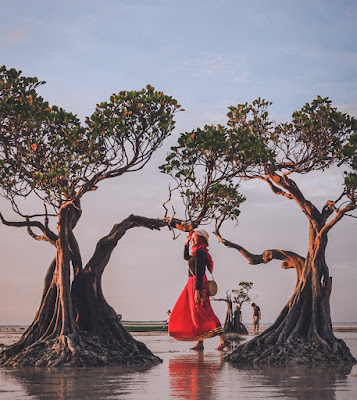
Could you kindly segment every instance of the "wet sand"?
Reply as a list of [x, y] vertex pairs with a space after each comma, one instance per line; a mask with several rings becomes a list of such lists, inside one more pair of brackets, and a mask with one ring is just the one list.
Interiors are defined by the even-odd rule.
[[[0, 368], [0, 400], [20, 399], [59, 400], [86, 399], [90, 400], [119, 399], [149, 400], [153, 399], [230, 400], [234, 398], [245, 399], [320, 400], [351, 400], [357, 397], [357, 367], [327, 367], [323, 368], [311, 367], [236, 367], [224, 362], [225, 352], [215, 351], [219, 338], [205, 340], [205, 349], [202, 353], [189, 350], [193, 343], [176, 341], [164, 333], [134, 333], [138, 340], [142, 341], [157, 355], [164, 361], [156, 366], [149, 368], [134, 366], [86, 368]], [[347, 326], [335, 327], [336, 336], [345, 340], [353, 355], [357, 358], [357, 326]], [[16, 341], [24, 331], [18, 327], [1, 327], [0, 332], [0, 342], [8, 345]], [[253, 336], [249, 335], [245, 340], [249, 340]], [[233, 348], [239, 344], [233, 342]]]

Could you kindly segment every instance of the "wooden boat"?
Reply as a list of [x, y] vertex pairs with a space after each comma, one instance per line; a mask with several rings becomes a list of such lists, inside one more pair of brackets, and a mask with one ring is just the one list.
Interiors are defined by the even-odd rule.
[[120, 321], [126, 330], [133, 332], [141, 332], [162, 331], [167, 331], [168, 329], [167, 321], [136, 321], [122, 320]]

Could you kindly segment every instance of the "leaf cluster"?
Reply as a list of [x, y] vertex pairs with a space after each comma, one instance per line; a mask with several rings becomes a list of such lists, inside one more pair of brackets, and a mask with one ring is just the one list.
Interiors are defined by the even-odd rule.
[[[244, 156], [248, 164], [250, 163], [252, 168], [247, 170], [247, 176], [264, 175], [272, 172], [297, 173], [305, 174], [313, 170], [324, 170], [334, 164], [349, 163], [356, 149], [352, 147], [349, 153], [345, 151], [342, 156], [342, 150], [346, 148], [357, 128], [356, 121], [353, 117], [338, 111], [333, 107], [329, 99], [318, 96], [311, 104], [307, 103], [300, 110], [293, 113], [291, 122], [276, 124], [269, 120], [267, 108], [272, 104], [258, 98], [251, 105], [245, 104], [230, 108], [228, 125], [232, 127], [236, 132], [245, 132], [249, 131], [260, 140], [265, 149], [256, 146], [250, 149]], [[258, 163], [254, 165], [251, 161], [251, 155], [259, 157]], [[232, 159], [235, 163], [234, 157], [236, 152], [233, 145]]]
[[245, 199], [239, 192], [239, 183], [241, 179], [267, 179], [282, 172], [284, 176], [294, 173], [304, 174], [314, 170], [323, 170], [334, 164], [349, 166], [350, 170], [345, 175], [345, 183], [349, 198], [355, 198], [357, 183], [356, 167], [357, 163], [356, 120], [332, 107], [329, 99], [318, 96], [311, 104], [306, 103], [301, 110], [293, 113], [291, 122], [277, 124], [269, 118], [268, 109], [271, 103], [259, 98], [252, 102], [229, 107], [227, 126], [214, 125], [181, 134], [177, 145], [172, 147], [165, 164], [160, 167], [161, 171], [170, 175], [175, 179], [185, 208], [187, 221], [205, 222], [214, 219], [222, 222], [227, 219], [236, 220], [239, 214], [239, 206]]
[[3, 66], [0, 70], [0, 181], [2, 194], [10, 199], [20, 196], [25, 197], [33, 191], [42, 193], [42, 197], [49, 202], [70, 196], [81, 176], [80, 170], [83, 164], [88, 163], [88, 156], [91, 152], [100, 154], [100, 147], [98, 146], [91, 150], [88, 139], [76, 116], [56, 106], [51, 107], [37, 92], [38, 88], [46, 82], [41, 82], [36, 78], [21, 77], [21, 71], [8, 70]]
[[357, 130], [355, 130], [354, 134], [350, 136], [348, 141], [342, 148], [340, 154], [340, 158], [341, 160], [339, 164], [343, 164], [343, 163], [349, 167], [349, 171], [344, 171], [345, 179], [345, 184], [346, 188], [350, 195], [353, 193], [354, 197], [356, 197], [357, 183]]
[[232, 292], [233, 294], [234, 292], [233, 303], [238, 304], [240, 308], [244, 302], [249, 302], [253, 299], [252, 298], [249, 293], [251, 290], [253, 286], [253, 282], [240, 281], [239, 284], [240, 288], [238, 289], [233, 289]]
[[96, 184], [102, 180], [140, 169], [147, 163], [153, 153], [170, 133], [174, 126], [173, 115], [180, 107], [175, 99], [157, 91], [150, 85], [140, 91], [124, 91], [112, 95], [109, 101], [98, 104], [94, 113], [82, 124], [75, 115], [56, 106], [50, 106], [38, 93], [39, 87], [45, 83], [35, 78], [23, 77], [19, 71], [1, 66], [0, 71], [0, 186], [1, 194], [12, 201], [13, 205], [17, 196], [27, 197], [30, 193], [34, 193], [56, 209], [65, 201], [72, 200], [96, 188]]
[[233, 182], [231, 173], [225, 160], [225, 156], [230, 145], [228, 138], [227, 129], [221, 126], [206, 126], [202, 129], [199, 128], [193, 131], [182, 134], [178, 140], [178, 145], [172, 147], [165, 164], [160, 167], [161, 171], [172, 176], [175, 180], [185, 207], [185, 220], [195, 225], [206, 222], [213, 218], [218, 218], [223, 214], [234, 220], [238, 217], [240, 204], [244, 201], [244, 197], [238, 191], [239, 185]]
[[[237, 220], [240, 212], [239, 207], [245, 199], [239, 192], [239, 178], [244, 177], [253, 169], [260, 166], [262, 162], [273, 162], [272, 152], [265, 146], [265, 139], [261, 134], [261, 129], [257, 131], [258, 119], [265, 130], [271, 124], [266, 120], [267, 112], [260, 113], [260, 106], [265, 107], [269, 104], [262, 102], [251, 107], [246, 104], [230, 108], [230, 122], [227, 127], [219, 125], [207, 125], [203, 128], [181, 134], [177, 146], [172, 147], [165, 164], [160, 167], [161, 171], [170, 175], [176, 180], [186, 212], [186, 221], [205, 222], [211, 220], [223, 220], [228, 219]], [[246, 121], [244, 125], [234, 124], [232, 120]], [[256, 125], [248, 118], [251, 111]]]
[[122, 170], [116, 171], [124, 165], [129, 164], [131, 168], [140, 169], [148, 160], [153, 152], [161, 145], [163, 141], [170, 133], [174, 127], [173, 115], [181, 107], [175, 99], [155, 90], [154, 86], [148, 85], [140, 91], [122, 91], [111, 96], [109, 101], [97, 104], [95, 112], [90, 117], [86, 118], [86, 128], [94, 138], [101, 138], [104, 148], [104, 157], [102, 161], [106, 166], [115, 170], [112, 175], [120, 174]]
[[[333, 107], [329, 99], [318, 96], [310, 104], [306, 103], [300, 110], [293, 113], [291, 122], [277, 124], [270, 121], [267, 110], [270, 104], [264, 100], [258, 99], [251, 104], [245, 104], [230, 108], [228, 125], [233, 129], [231, 161], [237, 176], [247, 179], [255, 178], [268, 179], [279, 179], [278, 174], [286, 184], [288, 180], [287, 176], [294, 173], [305, 174], [315, 170], [323, 171], [334, 165], [339, 166], [343, 165], [349, 168], [345, 173], [344, 187], [344, 194], [352, 201], [351, 206], [355, 205], [357, 182], [357, 120]], [[249, 132], [260, 140], [248, 150], [240, 155], [244, 157], [244, 162], [239, 158], [235, 143], [241, 144], [243, 132]], [[276, 193], [284, 193], [276, 187], [272, 186]], [[296, 184], [289, 180], [290, 184], [297, 189]], [[246, 170], [241, 168], [245, 162]]]

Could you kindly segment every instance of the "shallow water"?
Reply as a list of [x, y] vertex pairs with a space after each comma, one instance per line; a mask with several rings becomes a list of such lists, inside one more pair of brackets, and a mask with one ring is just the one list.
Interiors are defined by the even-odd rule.
[[[326, 400], [351, 400], [357, 397], [357, 367], [349, 368], [321, 368], [299, 367], [290, 368], [272, 367], [235, 367], [223, 361], [225, 353], [214, 350], [218, 343], [218, 338], [206, 340], [204, 352], [196, 352], [188, 350], [192, 343], [176, 341], [165, 334], [145, 335], [134, 335], [146, 344], [154, 353], [163, 359], [163, 363], [150, 368], [134, 367], [103, 367], [79, 369], [67, 368], [22, 368], [18, 369], [0, 368], [0, 400], [22, 399], [57, 400], [87, 399], [91, 400], [114, 399], [133, 399], [137, 400], [166, 399], [214, 400], [237, 399]], [[357, 359], [357, 333], [335, 333], [340, 338], [344, 339]]]

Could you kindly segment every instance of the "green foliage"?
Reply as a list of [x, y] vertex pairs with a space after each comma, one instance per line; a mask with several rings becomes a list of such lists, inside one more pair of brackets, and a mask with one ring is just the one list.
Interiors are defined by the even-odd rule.
[[[103, 102], [97, 105], [96, 110], [91, 117], [86, 119], [87, 130], [90, 131], [95, 138], [101, 137], [105, 144], [105, 148], [111, 150], [106, 152], [106, 163], [112, 166], [122, 163], [122, 157], [117, 157], [117, 153], [123, 153], [123, 148], [124, 144], [131, 147], [134, 153], [139, 152], [139, 155], [144, 159], [156, 149], [160, 146], [163, 140], [172, 130], [174, 126], [173, 115], [176, 109], [180, 108], [176, 100], [162, 92], [157, 92], [154, 87], [147, 85], [148, 86], [140, 91], [122, 91], [117, 94], [112, 95], [109, 102]], [[148, 143], [148, 147], [144, 145]]]
[[340, 164], [346, 164], [350, 169], [349, 171], [345, 171], [344, 176], [345, 174], [345, 185], [350, 197], [352, 196], [356, 197], [357, 183], [357, 128], [355, 128], [354, 134], [350, 137], [348, 142], [342, 147], [340, 154], [340, 160], [341, 158]]
[[287, 176], [293, 173], [305, 174], [314, 170], [324, 170], [333, 165], [345, 165], [350, 168], [345, 175], [345, 185], [350, 199], [355, 199], [357, 163], [357, 120], [332, 108], [330, 99], [318, 96], [311, 104], [306, 103], [301, 110], [293, 113], [291, 122], [277, 124], [269, 118], [268, 109], [271, 103], [259, 98], [252, 102], [229, 107], [227, 126], [207, 126], [181, 135], [176, 146], [172, 147], [164, 165], [160, 167], [161, 171], [170, 175], [175, 179], [185, 206], [187, 219], [191, 221], [238, 219], [240, 203], [245, 199], [238, 193], [239, 181], [259, 178], [272, 180], [276, 174]]
[[[0, 68], [0, 119], [1, 123], [0, 162], [0, 178], [2, 194], [13, 199], [17, 195], [27, 196], [32, 190], [43, 192], [46, 199], [70, 196], [70, 192], [73, 188], [73, 184], [78, 178], [78, 166], [87, 161], [89, 149], [88, 142], [76, 116], [57, 107], [51, 107], [38, 95], [37, 90], [44, 82], [40, 82], [35, 78], [27, 78], [21, 77], [21, 73], [12, 69], [8, 71], [4, 66]], [[95, 150], [99, 152], [100, 148], [96, 146]]]
[[[293, 112], [291, 123], [274, 124], [268, 120], [267, 108], [270, 104], [259, 99], [251, 105], [242, 105], [230, 108], [228, 125], [238, 132], [249, 131], [262, 141], [243, 154], [247, 167], [242, 175], [242, 160], [236, 161], [237, 153], [234, 149], [232, 152], [232, 164], [237, 176], [247, 179], [259, 177], [265, 179], [281, 172], [286, 176], [293, 173], [304, 174], [314, 170], [323, 171], [333, 165], [350, 167], [345, 173], [345, 195], [354, 202], [356, 198], [357, 147], [357, 120], [349, 115], [340, 112], [332, 106], [329, 99], [318, 96], [311, 104], [306, 103], [300, 111]], [[240, 144], [240, 138], [232, 138], [233, 150], [236, 143]]]
[[244, 302], [250, 302], [252, 299], [249, 293], [251, 290], [253, 286], [253, 282], [240, 281], [239, 284], [240, 288], [238, 289], [233, 289], [231, 292], [235, 294], [233, 298], [233, 303], [235, 303], [239, 305], [240, 308]]
[[[248, 120], [248, 115], [251, 111], [256, 119], [261, 115], [252, 108], [244, 105], [230, 108], [230, 113], [232, 120], [246, 120], [246, 126], [234, 126], [233, 122], [226, 127], [220, 125], [214, 126], [207, 126], [182, 134], [178, 140], [178, 145], [171, 148], [171, 152], [166, 159], [166, 164], [160, 167], [161, 171], [170, 175], [175, 179], [185, 206], [187, 221], [199, 223], [212, 219], [217, 220], [227, 219], [238, 220], [240, 204], [246, 199], [239, 192], [239, 182], [234, 181], [239, 174], [244, 174], [254, 166], [260, 165], [263, 160], [272, 161], [272, 153], [266, 147], [263, 139]], [[260, 108], [260, 102], [255, 105]], [[266, 120], [267, 113], [263, 112]], [[263, 102], [263, 107], [267, 106]], [[268, 122], [264, 123], [269, 126]]]
[[[281, 171], [299, 173], [306, 173], [313, 170], [323, 170], [334, 164], [340, 164], [343, 158], [341, 151], [345, 147], [356, 130], [356, 120], [352, 117], [337, 111], [332, 105], [329, 99], [318, 96], [311, 104], [306, 103], [302, 109], [293, 113], [291, 123], [276, 124], [268, 120], [267, 108], [271, 104], [261, 99], [254, 101], [252, 105], [245, 104], [230, 108], [228, 125], [238, 132], [246, 131], [261, 139], [258, 145], [253, 146], [248, 153], [243, 155], [250, 166], [246, 175], [258, 174], [262, 177], [268, 173]], [[232, 139], [233, 145], [237, 140], [239, 144], [241, 138]], [[347, 155], [343, 161], [348, 162]], [[252, 157], [258, 158], [251, 162]], [[233, 153], [231, 160], [235, 161]], [[239, 164], [236, 171], [241, 169]]]
[[356, 193], [357, 189], [357, 174], [353, 172], [345, 172], [345, 178], [344, 182], [346, 187], [347, 192], [350, 198], [355, 198], [357, 197]]
[[17, 196], [25, 197], [33, 192], [57, 209], [63, 202], [82, 196], [85, 192], [96, 189], [96, 184], [103, 179], [118, 176], [128, 171], [134, 171], [142, 168], [174, 127], [173, 115], [180, 107], [175, 99], [157, 91], [150, 85], [140, 91], [122, 92], [112, 95], [109, 102], [98, 104], [94, 113], [82, 125], [75, 115], [56, 106], [50, 106], [37, 92], [39, 87], [45, 83], [35, 78], [23, 77], [20, 72], [13, 69], [7, 70], [4, 65], [0, 70], [0, 182], [1, 194], [14, 202]]
[[307, 172], [311, 170], [322, 170], [334, 164], [339, 164], [341, 157], [341, 149], [346, 145], [357, 126], [354, 118], [340, 112], [335, 108], [331, 106], [331, 101], [327, 98], [322, 98], [319, 96], [310, 104], [306, 104], [301, 110], [294, 113], [292, 123], [288, 124], [282, 125], [281, 138], [287, 140], [297, 146], [297, 149], [291, 150], [289, 155], [295, 164], [294, 168], [301, 172]]
[[198, 224], [207, 221], [212, 218], [218, 218], [223, 214], [234, 220], [238, 217], [240, 204], [244, 201], [244, 197], [240, 195], [238, 191], [239, 185], [233, 183], [231, 175], [224, 165], [224, 156], [231, 144], [228, 140], [226, 127], [218, 126], [210, 126], [206, 125], [203, 129], [199, 129], [182, 134], [178, 140], [178, 145], [171, 148], [171, 152], [166, 159], [166, 163], [160, 167], [161, 171], [170, 175], [176, 180], [186, 211], [186, 221]]

